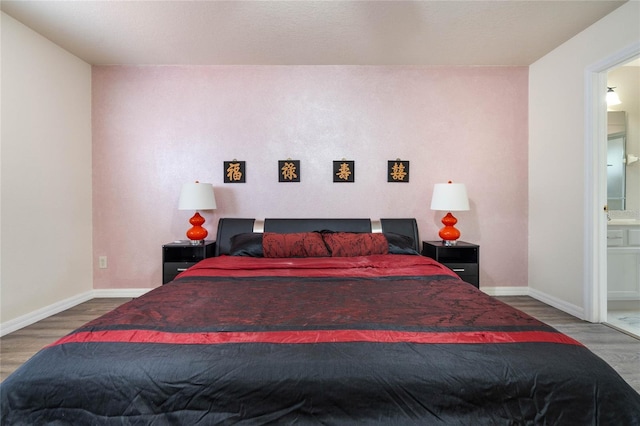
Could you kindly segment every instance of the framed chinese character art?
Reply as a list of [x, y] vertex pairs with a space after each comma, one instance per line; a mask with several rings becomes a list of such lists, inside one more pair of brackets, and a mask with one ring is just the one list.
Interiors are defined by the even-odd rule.
[[285, 160], [278, 160], [279, 178], [279, 182], [300, 182], [300, 160], [292, 160], [289, 159]]
[[355, 182], [355, 161], [339, 160], [341, 161], [333, 161], [333, 182]]
[[401, 183], [409, 182], [409, 161], [402, 161], [398, 159], [392, 161], [388, 161], [388, 173], [387, 171], [388, 182], [403, 182]]
[[234, 159], [233, 161], [224, 161], [224, 183], [246, 183], [246, 176], [245, 161], [238, 161]]

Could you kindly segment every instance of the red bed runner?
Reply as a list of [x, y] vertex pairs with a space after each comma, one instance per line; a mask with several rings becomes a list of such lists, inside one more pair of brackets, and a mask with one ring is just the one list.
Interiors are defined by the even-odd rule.
[[519, 343], [526, 342], [541, 342], [580, 345], [580, 343], [560, 333], [540, 331], [503, 332], [413, 332], [378, 330], [315, 330], [293, 331], [239, 332], [216, 332], [176, 333], [148, 330], [105, 330], [90, 332], [80, 332], [63, 338], [51, 346], [69, 343], [104, 342], [150, 343], [165, 344], [210, 344], [255, 343], [300, 344], [359, 342], [394, 343], [439, 344]]

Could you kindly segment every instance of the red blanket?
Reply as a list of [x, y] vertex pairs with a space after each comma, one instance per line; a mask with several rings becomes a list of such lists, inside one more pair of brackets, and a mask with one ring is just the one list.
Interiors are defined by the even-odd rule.
[[[429, 258], [419, 256], [378, 255], [362, 257], [338, 258], [301, 258], [287, 259], [224, 257], [207, 259], [179, 276], [176, 282], [164, 286], [88, 324], [83, 331], [64, 338], [55, 344], [74, 342], [142, 342], [200, 344], [258, 342], [279, 343], [358, 342], [467, 343], [499, 343], [537, 341], [577, 344], [573, 339], [551, 330], [538, 321], [482, 293], [478, 289], [459, 280], [452, 271]], [[120, 324], [119, 330], [112, 330], [113, 324]], [[421, 277], [435, 277], [439, 280], [427, 280]]]

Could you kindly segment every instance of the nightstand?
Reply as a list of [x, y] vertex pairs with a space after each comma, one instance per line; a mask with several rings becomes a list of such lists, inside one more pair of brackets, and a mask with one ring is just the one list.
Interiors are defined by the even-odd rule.
[[198, 245], [192, 245], [190, 241], [186, 240], [170, 242], [162, 246], [163, 270], [163, 285], [174, 279], [179, 273], [187, 269], [203, 259], [214, 256], [215, 245], [215, 241], [206, 240], [204, 244]]
[[442, 241], [423, 241], [423, 246], [422, 255], [432, 258], [450, 268], [463, 280], [479, 288], [479, 246], [474, 244], [458, 241], [456, 245], [450, 246], [445, 246]]

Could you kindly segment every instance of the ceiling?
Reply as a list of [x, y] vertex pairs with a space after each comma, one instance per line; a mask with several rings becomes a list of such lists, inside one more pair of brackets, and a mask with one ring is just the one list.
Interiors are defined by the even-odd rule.
[[471, 0], [443, 1], [361, 0], [227, 1], [199, 0], [148, 1], [134, 0], [127, 1], [107, 0], [61, 1], [1, 0], [1, 10], [90, 64], [239, 65], [436, 65], [527, 66], [623, 4], [617, 0], [572, 0], [564, 1], [542, 0]]

